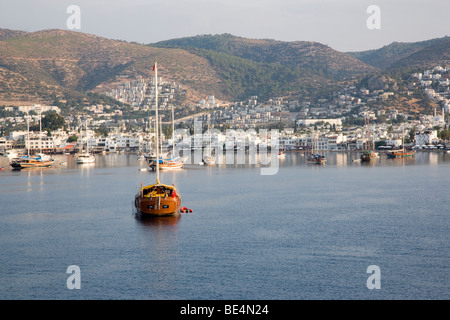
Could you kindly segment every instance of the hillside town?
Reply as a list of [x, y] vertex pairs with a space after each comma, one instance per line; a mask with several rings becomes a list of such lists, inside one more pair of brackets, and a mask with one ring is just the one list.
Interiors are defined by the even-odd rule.
[[[200, 143], [203, 147], [210, 143], [212, 147], [236, 147], [246, 141], [254, 141], [255, 133], [262, 129], [279, 130], [279, 148], [289, 151], [310, 150], [314, 145], [317, 150], [330, 151], [343, 151], [362, 150], [369, 139], [379, 148], [398, 148], [404, 145], [410, 148], [426, 150], [443, 150], [450, 145], [448, 135], [439, 134], [448, 131], [450, 106], [450, 68], [437, 66], [411, 75], [408, 90], [421, 90], [436, 106], [430, 114], [413, 115], [400, 112], [393, 104], [388, 110], [372, 108], [372, 102], [382, 101], [388, 104], [399, 93], [377, 83], [369, 83], [369, 88], [350, 86], [328, 98], [320, 99], [315, 103], [276, 97], [261, 102], [255, 95], [244, 102], [220, 104], [212, 94], [199, 101], [195, 107], [199, 112], [188, 117], [175, 120], [175, 143], [192, 149]], [[155, 135], [151, 110], [155, 99], [152, 81], [140, 77], [136, 80], [126, 81], [105, 95], [123, 103], [123, 108], [106, 105], [89, 105], [82, 114], [72, 113], [63, 116], [59, 107], [39, 105], [0, 107], [0, 153], [13, 149], [41, 150], [48, 153], [73, 153], [85, 147], [92, 152], [137, 152], [151, 150]], [[176, 109], [176, 95], [184, 94], [183, 88], [175, 83], [160, 80], [159, 110]], [[54, 130], [42, 130], [42, 118], [54, 112], [64, 119], [64, 125]], [[123, 113], [126, 108], [147, 115], [143, 117], [124, 118]], [[170, 128], [164, 132], [163, 140], [166, 148], [173, 145]], [[202, 132], [194, 131], [195, 123], [201, 123]], [[268, 142], [258, 139], [256, 144]], [[165, 124], [169, 124], [171, 120], [166, 117]], [[358, 123], [357, 119], [368, 119]], [[209, 127], [211, 134], [206, 134]]]

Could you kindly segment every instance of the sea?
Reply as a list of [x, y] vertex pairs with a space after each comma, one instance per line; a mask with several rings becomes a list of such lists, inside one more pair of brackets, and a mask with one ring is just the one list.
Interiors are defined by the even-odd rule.
[[94, 165], [78, 165], [71, 155], [56, 155], [54, 168], [12, 170], [3, 156], [0, 161], [0, 300], [292, 300], [448, 300], [450, 296], [450, 152], [417, 152], [412, 158], [388, 159], [384, 155], [369, 164], [358, 162], [358, 152], [327, 152], [327, 165], [307, 165], [304, 153], [289, 153], [279, 159], [276, 173], [262, 174], [263, 165], [246, 163], [209, 166], [186, 165], [184, 169], [161, 172], [160, 182], [176, 186], [182, 198], [182, 206], [193, 210], [170, 218], [142, 219], [136, 216], [133, 201], [141, 185], [154, 184], [156, 172], [145, 170], [146, 164], [134, 154], [116, 154], [98, 155]]

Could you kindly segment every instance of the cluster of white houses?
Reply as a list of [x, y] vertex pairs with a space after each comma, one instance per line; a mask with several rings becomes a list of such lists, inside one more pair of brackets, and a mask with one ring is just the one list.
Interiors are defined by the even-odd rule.
[[[84, 131], [80, 134], [77, 142], [68, 142], [69, 134], [62, 130], [56, 130], [50, 136], [33, 132], [29, 133], [22, 131], [11, 132], [9, 137], [0, 138], [0, 152], [12, 148], [20, 141], [24, 149], [41, 150], [45, 152], [67, 153], [76, 152], [83, 148], [87, 148], [92, 152], [115, 152], [128, 151], [132, 152], [152, 150], [152, 141], [154, 141], [154, 133], [112, 133], [107, 137], [96, 137], [94, 131], [90, 130]], [[278, 145], [281, 150], [307, 150], [311, 149], [336, 151], [343, 150], [363, 150], [367, 140], [362, 127], [344, 132], [320, 134], [319, 132], [295, 133], [293, 129], [285, 129], [278, 133]], [[244, 130], [227, 129], [225, 133], [215, 129], [201, 133], [190, 135], [186, 129], [176, 131], [175, 144], [178, 149], [189, 149], [193, 150], [199, 147], [205, 147], [209, 145], [213, 148], [219, 148], [226, 149], [233, 148], [237, 149], [253, 145], [257, 146], [262, 144], [270, 146], [273, 131], [269, 130], [263, 134], [252, 129]], [[387, 133], [387, 128], [378, 128], [372, 127], [372, 135], [377, 137], [375, 141], [384, 141], [383, 145], [395, 148], [402, 146], [402, 137], [405, 133], [399, 128], [391, 133]], [[422, 127], [423, 131], [415, 133], [415, 141], [413, 145], [418, 148], [428, 145], [437, 144], [441, 142], [438, 138], [436, 130], [427, 130]], [[163, 147], [172, 147], [172, 139], [163, 138]], [[380, 139], [380, 134], [385, 136]]]
[[[137, 79], [133, 80], [124, 81], [114, 89], [113, 89], [104, 93], [106, 95], [120, 102], [130, 105], [134, 111], [141, 110], [148, 111], [151, 104], [155, 97], [154, 77], [151, 79], [146, 79], [140, 76]], [[166, 81], [161, 77], [158, 77], [159, 107], [162, 109], [167, 109], [173, 101], [176, 94], [183, 94], [184, 90], [181, 86], [174, 82]], [[214, 97], [212, 97], [213, 101], [214, 103]]]
[[[86, 130], [81, 127], [72, 127], [71, 131], [58, 130], [54, 131], [50, 135], [44, 132], [11, 131], [9, 136], [0, 138], [0, 152], [13, 148], [21, 148], [49, 152], [75, 152], [83, 147], [95, 152], [140, 151], [150, 150], [154, 135], [143, 132], [131, 133], [124, 132], [124, 127], [117, 128], [106, 137], [96, 137], [94, 130]], [[326, 119], [299, 119], [295, 121], [296, 129], [288, 128], [279, 132], [279, 148], [286, 150], [302, 150], [314, 148], [321, 150], [360, 150], [364, 148], [368, 139], [365, 135], [365, 128], [357, 127], [347, 129], [342, 127], [342, 119]], [[440, 143], [436, 130], [430, 129], [438, 126], [442, 128], [445, 124], [445, 115], [443, 110], [441, 115], [435, 111], [434, 115], [422, 116], [420, 120], [411, 121], [392, 128], [387, 124], [370, 124], [370, 141], [382, 141], [381, 145], [390, 146], [394, 148], [402, 145], [402, 138], [407, 136], [411, 130], [415, 129], [415, 140], [412, 146], [421, 147]], [[211, 142], [213, 148], [221, 146], [226, 148], [244, 146], [248, 146], [251, 141], [257, 145], [261, 143], [267, 144], [266, 140], [251, 127], [244, 127], [240, 129], [227, 129], [225, 133], [215, 129], [211, 130], [213, 134], [203, 133], [190, 136], [186, 130], [178, 130], [175, 139], [176, 144], [184, 148], [194, 149], [200, 145], [205, 146]], [[265, 105], [257, 105], [256, 99], [250, 103], [254, 106], [244, 116], [252, 116], [256, 114], [265, 114], [269, 117], [271, 111], [278, 112], [282, 106], [277, 100]], [[51, 110], [59, 112], [57, 107], [36, 105], [29, 107], [19, 107], [28, 114], [32, 110], [42, 112]], [[206, 121], [211, 124], [211, 113], [199, 118], [193, 118], [193, 121]], [[70, 121], [76, 120], [83, 124], [83, 119], [70, 116]], [[172, 145], [172, 141], [168, 139], [163, 139], [166, 146]], [[77, 142], [68, 142], [71, 136], [78, 137]], [[92, 121], [93, 128], [98, 127], [99, 123]], [[242, 110], [239, 105], [233, 112]], [[29, 116], [33, 118], [41, 115]]]

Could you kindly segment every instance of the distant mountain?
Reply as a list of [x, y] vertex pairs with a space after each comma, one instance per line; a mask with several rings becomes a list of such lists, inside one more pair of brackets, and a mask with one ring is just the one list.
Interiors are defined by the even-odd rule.
[[450, 66], [450, 37], [446, 37], [437, 41], [433, 41], [430, 45], [407, 56], [394, 62], [390, 67], [390, 69], [410, 68], [413, 67], [428, 68], [433, 67], [437, 65]]
[[[194, 95], [200, 91], [203, 98], [207, 92], [213, 93], [216, 89], [220, 93], [220, 79], [207, 60], [183, 50], [156, 48], [138, 44], [108, 39], [72, 31], [58, 30], [46, 30], [30, 33], [17, 33], [13, 36], [9, 36], [4, 40], [0, 41], [0, 102], [19, 100], [24, 101], [50, 101], [56, 97], [63, 98], [67, 95], [82, 97], [87, 91], [102, 88], [107, 88], [109, 84], [114, 83], [119, 75], [129, 76], [132, 80], [141, 75], [148, 78], [153, 75], [152, 67], [156, 60], [160, 66], [160, 75], [166, 79], [185, 84], [191, 88], [190, 93]], [[2, 33], [12, 35], [10, 31]]]
[[[387, 69], [393, 66], [399, 66], [403, 64], [399, 61], [404, 60], [403, 66], [407, 66], [406, 61], [408, 61], [408, 57], [427, 48], [431, 48], [429, 50], [417, 55], [415, 62], [420, 65], [428, 64], [428, 59], [427, 54], [431, 53], [435, 50], [434, 48], [438, 49], [440, 54], [441, 50], [439, 47], [443, 45], [445, 47], [448, 43], [450, 37], [444, 37], [429, 40], [409, 43], [395, 42], [378, 49], [356, 52], [348, 52], [347, 54], [356, 58], [374, 67], [382, 69]], [[432, 60], [437, 61], [434, 58]]]
[[353, 57], [344, 53], [335, 50], [325, 45], [315, 42], [298, 41], [292, 42], [287, 42], [263, 39], [250, 39], [234, 36], [230, 34], [223, 34], [219, 35], [205, 35], [169, 40], [156, 43], [155, 46], [169, 48], [182, 48], [187, 49], [191, 48], [211, 50], [253, 61], [260, 63], [278, 64], [290, 67], [298, 67], [316, 74], [338, 77], [343, 77], [376, 71], [376, 69]]
[[[328, 74], [364, 72], [372, 69], [355, 59], [316, 43], [306, 44], [289, 44], [273, 41], [259, 40], [250, 40], [234, 37], [233, 43], [237, 49], [239, 43], [244, 47], [249, 43], [267, 43], [262, 46], [251, 46], [245, 55], [237, 56], [238, 50], [234, 51], [235, 55], [223, 52], [190, 47], [186, 48], [177, 46], [145, 45], [108, 39], [83, 33], [63, 30], [45, 30], [36, 32], [2, 31], [3, 38], [0, 42], [0, 105], [13, 101], [42, 101], [67, 100], [67, 97], [74, 97], [79, 101], [86, 100], [86, 91], [102, 92], [111, 87], [125, 76], [135, 80], [138, 76], [151, 77], [153, 62], [158, 61], [161, 76], [168, 80], [177, 82], [187, 89], [186, 101], [195, 102], [208, 95], [215, 95], [219, 100], [232, 101], [243, 101], [253, 95], [268, 98], [280, 95], [300, 95], [309, 97], [321, 95], [336, 87], [339, 82]], [[340, 59], [354, 61], [356, 66], [352, 72], [349, 63], [343, 63], [344, 67], [338, 68]], [[296, 60], [295, 53], [307, 57]], [[326, 67], [318, 62], [327, 60]]]
[[12, 38], [14, 38], [25, 34], [28, 32], [23, 31], [7, 29], [0, 28], [0, 41], [5, 40]]
[[[154, 75], [152, 69], [154, 62], [158, 61], [160, 76], [167, 80], [180, 84], [186, 92], [184, 103], [197, 102], [210, 94], [222, 101], [243, 101], [255, 95], [263, 99], [281, 96], [312, 100], [320, 98], [329, 98], [339, 89], [373, 74], [383, 72], [377, 67], [386, 65], [393, 68], [401, 68], [449, 60], [449, 37], [416, 44], [408, 50], [402, 45], [396, 44], [369, 52], [354, 54], [343, 53], [316, 42], [288, 42], [239, 38], [229, 34], [200, 36], [170, 40], [148, 45], [108, 39], [78, 32], [56, 29], [30, 32], [0, 29], [0, 105], [24, 103], [69, 103], [73, 105], [103, 101], [112, 102], [110, 98], [94, 95], [90, 92], [103, 93], [121, 83], [124, 78], [135, 79], [142, 76], [148, 79]], [[383, 58], [390, 61], [383, 65]]]

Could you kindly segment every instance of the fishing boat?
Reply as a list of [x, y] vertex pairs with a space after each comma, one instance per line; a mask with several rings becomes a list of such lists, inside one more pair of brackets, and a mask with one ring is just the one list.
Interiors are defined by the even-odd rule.
[[[161, 184], [159, 175], [160, 169], [160, 165], [159, 161], [155, 161], [156, 178], [156, 182], [153, 184], [145, 186], [141, 185], [139, 192], [135, 196], [135, 205], [137, 212], [140, 217], [159, 217], [177, 215], [180, 213], [181, 197], [179, 193], [174, 185]], [[158, 87], [157, 66], [156, 62], [153, 68], [155, 72], [155, 81], [156, 121], [158, 121]], [[157, 141], [156, 146], [156, 159], [159, 159], [159, 144]], [[156, 125], [156, 136], [159, 140], [158, 125]]]
[[370, 128], [369, 123], [369, 119], [366, 115], [365, 119], [366, 139], [365, 145], [365, 149], [361, 155], [360, 158], [362, 162], [369, 162], [378, 158], [380, 158], [379, 157], [378, 153], [374, 151], [375, 147], [374, 148], [374, 143], [373, 139], [371, 142]]
[[315, 150], [319, 148], [315, 147], [318, 142], [316, 138], [316, 136], [314, 136], [314, 138], [312, 142], [312, 148], [311, 153], [307, 158], [307, 160], [306, 160], [308, 164], [317, 164], [319, 165], [326, 164], [327, 160], [325, 156], [318, 153], [315, 153]]

